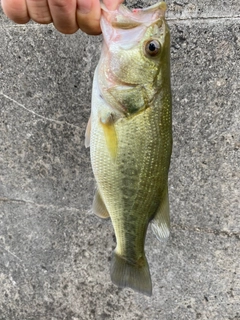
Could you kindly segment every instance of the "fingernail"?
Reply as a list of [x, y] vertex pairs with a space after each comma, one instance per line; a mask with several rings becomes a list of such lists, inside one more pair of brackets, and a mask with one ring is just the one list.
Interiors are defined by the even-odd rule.
[[112, 1], [106, 0], [103, 1], [105, 5], [108, 10], [112, 10], [115, 5], [115, 4], [112, 3]]
[[91, 10], [92, 5], [92, 1], [90, 0], [78, 0], [78, 9], [80, 12], [80, 13], [84, 14], [88, 14]]

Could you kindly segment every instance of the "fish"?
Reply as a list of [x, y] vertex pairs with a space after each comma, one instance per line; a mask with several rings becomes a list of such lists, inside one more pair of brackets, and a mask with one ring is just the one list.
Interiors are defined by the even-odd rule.
[[122, 4], [115, 11], [109, 11], [102, 4], [102, 13], [100, 22], [103, 36], [103, 45], [99, 62], [96, 68], [93, 80], [91, 115], [86, 129], [85, 142], [86, 147], [90, 146], [90, 155], [93, 172], [96, 180], [96, 190], [93, 201], [92, 209], [95, 214], [102, 218], [111, 218], [116, 238], [116, 247], [112, 254], [110, 270], [112, 282], [119, 287], [127, 287], [148, 296], [152, 296], [152, 282], [148, 264], [145, 253], [144, 246], [148, 225], [151, 224], [153, 232], [160, 241], [168, 239], [170, 232], [169, 201], [168, 196], [168, 174], [172, 149], [172, 126], [170, 66], [170, 32], [165, 18], [166, 6], [165, 2], [161, 2], [147, 8], [131, 10]]

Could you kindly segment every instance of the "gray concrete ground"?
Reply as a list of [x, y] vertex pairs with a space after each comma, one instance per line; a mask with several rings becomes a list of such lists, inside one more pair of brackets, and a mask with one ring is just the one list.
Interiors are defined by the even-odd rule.
[[[92, 77], [99, 55], [102, 37], [90, 37], [80, 32], [71, 36], [61, 35], [51, 26], [41, 26], [33, 23], [23, 26], [14, 25], [0, 13], [0, 255], [0, 320], [20, 320], [139, 319], [164, 320], [181, 319], [240, 320], [240, 121], [239, 117], [240, 85], [240, 0], [225, 1], [170, 0], [168, 18], [172, 34], [171, 58], [172, 63], [173, 114], [174, 146], [170, 174], [170, 194], [172, 227], [170, 240], [165, 244], [159, 243], [149, 229], [146, 242], [146, 251], [153, 280], [153, 296], [149, 298], [136, 293], [129, 289], [119, 289], [110, 282], [109, 261], [115, 241], [111, 222], [100, 220], [90, 212], [94, 183], [89, 157], [89, 150], [84, 149], [84, 132], [89, 115]], [[141, 5], [140, 1], [127, 1], [128, 5]], [[145, 1], [146, 6], [156, 1]]]

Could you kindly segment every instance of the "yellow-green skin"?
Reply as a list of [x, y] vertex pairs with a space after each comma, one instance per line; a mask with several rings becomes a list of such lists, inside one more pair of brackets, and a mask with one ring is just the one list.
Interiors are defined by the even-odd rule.
[[[90, 150], [93, 170], [102, 199], [112, 220], [117, 242], [115, 253], [120, 256], [131, 264], [140, 268], [145, 263], [144, 246], [145, 236], [149, 222], [157, 212], [167, 188], [168, 175], [172, 146], [171, 111], [170, 64], [169, 60], [170, 40], [169, 30], [163, 17], [154, 24], [148, 27], [144, 35], [134, 47], [128, 50], [104, 45], [105, 47], [95, 74], [91, 120]], [[161, 44], [160, 53], [155, 57], [150, 57], [145, 54], [145, 43], [150, 39], [157, 39]], [[114, 85], [109, 87], [108, 77], [114, 78]], [[129, 84], [129, 90], [120, 86]]]

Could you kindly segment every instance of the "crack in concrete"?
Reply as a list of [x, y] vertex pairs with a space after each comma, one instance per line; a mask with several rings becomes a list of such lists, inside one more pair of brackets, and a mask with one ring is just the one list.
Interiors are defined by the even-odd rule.
[[26, 111], [33, 114], [34, 115], [46, 121], [53, 122], [59, 124], [65, 124], [78, 129], [82, 129], [81, 128], [73, 124], [69, 123], [65, 121], [60, 121], [53, 119], [45, 117], [35, 112], [34, 111], [27, 108], [22, 104], [12, 98], [8, 96], [2, 92], [0, 92], [0, 96], [1, 95], [8, 100], [12, 102], [22, 108]]
[[[226, 236], [230, 238], [235, 238], [236, 240], [240, 240], [240, 233], [223, 230], [220, 230], [207, 228], [192, 226], [186, 226], [178, 224], [172, 224], [171, 227], [173, 229], [191, 231], [189, 232], [204, 233], [213, 234], [216, 236]], [[3, 202], [16, 202], [24, 204], [30, 204], [39, 207], [45, 208], [49, 208], [65, 210], [70, 210], [74, 211], [81, 212], [84, 210], [76, 207], [58, 206], [53, 205], [41, 204], [26, 200], [20, 199], [0, 198], [0, 203]]]
[[16, 259], [22, 263], [24, 262], [17, 256], [9, 250], [4, 247], [1, 245], [0, 244], [0, 249], [4, 250], [5, 251]]
[[80, 212], [84, 211], [82, 210], [84, 209], [74, 207], [60, 206], [53, 205], [49, 204], [42, 204], [36, 203], [32, 201], [21, 199], [4, 198], [0, 198], [0, 203], [3, 202], [14, 202], [24, 204], [28, 204], [33, 205], [37, 207], [57, 209], [70, 210]]
[[192, 232], [203, 233], [213, 234], [217, 236], [225, 236], [230, 237], [228, 238], [234, 237], [238, 240], [240, 240], [240, 233], [223, 230], [212, 229], [208, 228], [189, 226], [185, 226], [178, 224], [173, 224], [170, 226], [174, 229], [177, 229], [184, 230]]
[[199, 22], [208, 21], [208, 20], [212, 22], [212, 21], [221, 20], [235, 20], [239, 21], [240, 15], [236, 15], [238, 16], [220, 16], [222, 17], [214, 16], [209, 16], [203, 17], [205, 16], [193, 17], [185, 17], [187, 18], [182, 17], [178, 18], [167, 18], [167, 22], [184, 22], [195, 21]]
[[[240, 15], [228, 16], [200, 16], [192, 17], [189, 15], [188, 17], [184, 17], [170, 18], [172, 17], [167, 18], [167, 21], [170, 22], [198, 21], [200, 22], [203, 21], [207, 21], [224, 20], [239, 20], [240, 16]], [[45, 28], [47, 27], [45, 25], [41, 25], [32, 23], [33, 24], [23, 25], [16, 25], [8, 24], [10, 25], [5, 25], [4, 28], [20, 28], [24, 29], [35, 28], [33, 29], [41, 28]], [[54, 25], [50, 24], [47, 26], [48, 28], [52, 26]]]

